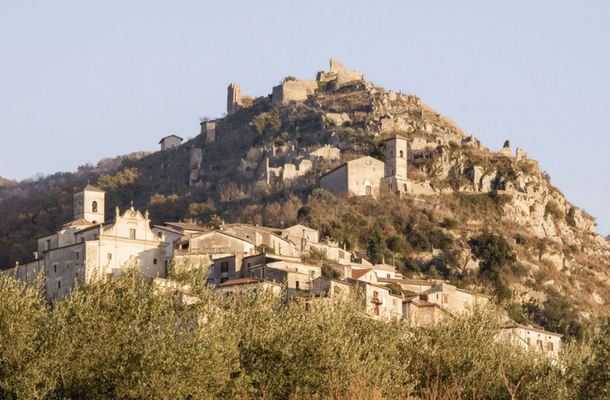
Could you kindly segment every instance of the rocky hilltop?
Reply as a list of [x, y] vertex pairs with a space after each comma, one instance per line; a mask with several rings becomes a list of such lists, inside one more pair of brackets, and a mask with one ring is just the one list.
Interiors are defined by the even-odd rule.
[[[392, 262], [408, 276], [446, 279], [461, 287], [485, 287], [488, 292], [498, 294], [515, 320], [578, 336], [584, 327], [608, 315], [610, 244], [596, 232], [594, 219], [576, 206], [569, 203], [534, 160], [528, 159], [524, 149], [513, 150], [508, 140], [500, 151], [490, 151], [477, 138], [462, 131], [450, 118], [443, 116], [414, 96], [393, 92], [367, 82], [365, 76], [331, 59], [330, 72], [319, 72], [314, 81], [287, 77], [266, 96], [243, 96], [238, 84], [228, 86], [227, 115], [217, 119], [201, 118], [199, 136], [179, 146], [138, 158], [124, 160], [116, 171], [86, 175], [108, 193], [107, 207], [126, 206], [132, 199], [139, 208], [147, 207], [154, 222], [191, 219], [211, 227], [224, 221], [255, 223], [278, 227], [299, 222], [309, 225], [358, 255], [379, 262]], [[384, 162], [384, 139], [396, 134], [408, 139], [407, 174], [411, 189], [403, 196], [383, 195], [378, 198], [337, 196], [319, 189], [319, 177], [350, 160], [369, 155]], [[21, 221], [3, 228], [7, 233], [16, 227], [32, 235], [58, 222], [71, 209], [43, 201], [38, 205], [26, 197], [16, 206], [5, 209], [5, 221]], [[483, 273], [480, 258], [473, 249], [487, 234], [504, 239], [516, 256], [501, 269]], [[5, 266], [20, 260], [35, 248], [32, 238], [19, 245], [5, 235], [0, 260]], [[57, 199], [68, 198], [81, 182], [76, 178], [61, 184]], [[36, 218], [54, 211], [60, 214], [47, 224], [36, 224]], [[1, 201], [11, 202], [11, 195]]]

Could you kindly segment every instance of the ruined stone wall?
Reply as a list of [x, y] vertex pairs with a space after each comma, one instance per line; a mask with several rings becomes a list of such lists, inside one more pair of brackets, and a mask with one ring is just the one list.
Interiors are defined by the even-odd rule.
[[320, 178], [320, 187], [336, 195], [348, 190], [347, 179], [347, 164], [345, 164], [325, 175]]
[[287, 104], [292, 101], [302, 101], [306, 100], [308, 96], [313, 94], [318, 88], [318, 83], [314, 80], [298, 80], [294, 81], [286, 81], [281, 85], [273, 87], [272, 98], [272, 104], [279, 105]]
[[346, 69], [344, 65], [338, 62], [337, 60], [331, 59], [330, 62], [330, 73], [321, 72], [318, 74], [317, 79], [318, 81], [325, 82], [336, 81], [337, 84], [340, 85], [344, 83], [353, 81], [358, 80], [364, 80], [364, 76], [361, 72], [357, 71], [350, 71]]
[[201, 122], [201, 135], [205, 135], [206, 143], [214, 142], [215, 140], [215, 132], [216, 126], [215, 122], [211, 121], [203, 121], [205, 122]]
[[234, 114], [238, 110], [241, 105], [241, 87], [235, 83], [231, 83], [228, 87], [227, 104], [227, 114], [230, 115]]
[[312, 162], [319, 158], [324, 159], [334, 160], [340, 158], [340, 150], [337, 148], [329, 145], [325, 145], [325, 146], [318, 149], [309, 153], [309, 158]]

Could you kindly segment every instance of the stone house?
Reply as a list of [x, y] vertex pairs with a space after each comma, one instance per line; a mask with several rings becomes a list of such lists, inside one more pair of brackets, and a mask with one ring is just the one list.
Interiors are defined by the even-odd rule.
[[290, 240], [281, 236], [281, 230], [265, 227], [243, 224], [226, 224], [221, 227], [222, 231], [251, 242], [260, 250], [262, 248], [266, 250], [272, 249], [275, 254], [286, 256], [297, 257], [301, 255], [300, 250], [297, 245]]
[[243, 269], [243, 255], [233, 255], [214, 259], [207, 272], [207, 280], [208, 284], [212, 284], [217, 286], [227, 281], [247, 277], [248, 271]]
[[153, 225], [153, 232], [160, 237], [164, 235], [165, 241], [168, 245], [166, 249], [166, 259], [169, 260], [173, 258], [173, 254], [175, 242], [185, 236], [200, 234], [206, 231], [206, 229], [195, 224], [191, 223], [185, 223], [165, 222], [164, 225]]
[[161, 151], [180, 146], [181, 142], [182, 143], [183, 139], [178, 136], [174, 135], [170, 135], [165, 137], [161, 139], [159, 143], [161, 147]]
[[425, 280], [427, 281], [410, 279], [399, 278], [399, 274], [396, 274], [397, 279], [388, 278], [378, 275], [378, 282], [383, 284], [396, 283], [401, 286], [402, 289], [416, 294], [424, 293], [427, 290], [435, 286], [437, 281], [431, 280]]
[[337, 280], [319, 276], [310, 282], [309, 291], [313, 294], [317, 296], [321, 296], [323, 295], [332, 298], [336, 296], [341, 296], [339, 297], [344, 298], [351, 293], [352, 286], [345, 281]]
[[404, 318], [410, 326], [415, 327], [433, 325], [441, 319], [446, 317], [447, 313], [438, 304], [427, 301], [417, 297], [411, 297], [405, 299], [402, 304]]
[[561, 344], [561, 338], [563, 335], [517, 324], [510, 324], [502, 327], [499, 332], [497, 338], [507, 338], [513, 342], [526, 348], [532, 348], [539, 352], [557, 360]]
[[62, 299], [68, 295], [78, 281], [104, 280], [121, 274], [121, 269], [125, 267], [137, 267], [142, 275], [153, 277], [166, 277], [165, 258], [166, 245], [163, 234], [161, 238], [151, 230], [147, 211], [144, 215], [132, 207], [121, 214], [117, 206], [115, 221], [105, 222], [103, 211], [105, 206], [105, 193], [92, 185], [89, 185], [74, 195], [74, 221], [65, 224], [60, 231], [38, 238], [38, 250], [35, 254], [35, 260], [4, 271], [17, 279], [27, 279], [27, 275], [45, 272], [45, 294], [47, 301], [54, 298]]
[[365, 269], [353, 269], [352, 267], [351, 274], [351, 279], [361, 281], [372, 283], [377, 283], [377, 277], [376, 272], [369, 268]]
[[351, 263], [352, 254], [339, 246], [338, 243], [327, 240], [323, 242], [317, 243], [309, 243], [309, 249], [313, 249], [324, 252], [329, 260], [336, 261], [341, 264], [347, 264]]
[[466, 311], [475, 304], [484, 305], [488, 303], [490, 298], [489, 296], [480, 294], [470, 291], [456, 288], [455, 286], [445, 283], [440, 283], [423, 292], [423, 293], [427, 295], [429, 302], [434, 303], [446, 309], [455, 314]]
[[380, 319], [390, 321], [397, 322], [403, 318], [403, 301], [401, 296], [391, 294], [390, 289], [386, 287], [365, 281], [348, 278], [347, 282], [352, 285], [353, 289], [359, 291], [362, 295], [362, 300], [365, 307], [365, 313], [369, 316], [375, 319]]
[[281, 283], [286, 282], [288, 290], [298, 290], [305, 291], [309, 290], [309, 283], [314, 279], [321, 276], [321, 267], [312, 265], [295, 262], [279, 261], [274, 261], [252, 266], [249, 269], [251, 277], [259, 278]]
[[211, 261], [221, 258], [236, 255], [242, 257], [256, 253], [256, 245], [252, 241], [231, 234], [225, 231], [218, 230], [214, 230], [198, 234], [192, 234], [186, 235], [175, 242], [174, 257], [176, 269], [187, 268], [191, 265], [200, 266], [205, 266]]
[[281, 236], [291, 241], [301, 248], [301, 252], [305, 251], [308, 243], [317, 243], [319, 239], [318, 231], [316, 230], [300, 224], [281, 230]]

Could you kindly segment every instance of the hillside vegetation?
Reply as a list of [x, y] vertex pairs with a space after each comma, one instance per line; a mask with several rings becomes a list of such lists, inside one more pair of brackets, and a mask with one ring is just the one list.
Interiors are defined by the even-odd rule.
[[[529, 160], [521, 152], [516, 158], [510, 151], [490, 152], [479, 141], [463, 132], [454, 122], [412, 96], [394, 93], [359, 80], [342, 86], [320, 83], [320, 90], [306, 100], [281, 106], [261, 102], [216, 121], [216, 141], [208, 143], [203, 134], [175, 149], [122, 160], [117, 168], [42, 180], [34, 188], [23, 183], [0, 192], [0, 263], [4, 267], [28, 260], [36, 249], [35, 237], [56, 230], [72, 216], [72, 194], [89, 180], [107, 192], [107, 215], [117, 205], [124, 208], [133, 200], [137, 209], [148, 209], [154, 223], [191, 219], [213, 228], [224, 222], [240, 222], [280, 227], [302, 222], [368, 260], [395, 264], [407, 277], [445, 279], [460, 287], [471, 288], [475, 285], [496, 296], [517, 322], [541, 326], [564, 334], [569, 338], [582, 338], [588, 327], [600, 325], [608, 314], [610, 245], [595, 230], [594, 219], [564, 198], [535, 160]], [[408, 176], [416, 193], [405, 197], [353, 198], [333, 195], [318, 188], [319, 176], [344, 162], [366, 154], [384, 160], [384, 139], [397, 133], [409, 139]], [[285, 150], [296, 143], [301, 150], [313, 150], [328, 144], [341, 148], [340, 160], [315, 160], [311, 169], [303, 176], [277, 184], [267, 185], [256, 170], [251, 176], [241, 171], [241, 159], [260, 160], [263, 152], [273, 148]], [[192, 164], [191, 149], [202, 149], [203, 157], [198, 166]], [[270, 157], [270, 166], [280, 165], [286, 160], [279, 156]], [[196, 177], [191, 186], [189, 177], [196, 167]]]
[[566, 346], [558, 361], [552, 361], [522, 347], [495, 338], [497, 330], [496, 316], [491, 310], [475, 309], [471, 316], [445, 320], [432, 328], [409, 329], [406, 325], [395, 325], [365, 317], [360, 310], [362, 303], [355, 298], [329, 300], [308, 308], [295, 302], [287, 306], [283, 299], [266, 290], [237, 293], [228, 297], [213, 295], [210, 287], [196, 280], [189, 281], [191, 294], [198, 300], [187, 306], [181, 300], [181, 293], [160, 289], [151, 280], [137, 276], [136, 271], [125, 271], [117, 280], [87, 284], [76, 289], [68, 299], [47, 305], [34, 284], [30, 288], [0, 273], [0, 295], [3, 305], [0, 309], [0, 397], [7, 399], [107, 398], [120, 399], [152, 398], [177, 399], [455, 399], [463, 398], [482, 399], [605, 399], [610, 391], [608, 347], [610, 336], [607, 330], [600, 330], [591, 340]]

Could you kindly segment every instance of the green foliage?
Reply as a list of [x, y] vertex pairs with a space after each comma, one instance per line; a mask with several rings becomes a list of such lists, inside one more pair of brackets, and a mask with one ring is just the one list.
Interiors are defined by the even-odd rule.
[[334, 279], [338, 279], [342, 278], [340, 273], [337, 269], [333, 267], [333, 264], [329, 263], [323, 263], [322, 265], [321, 272], [322, 276], [327, 278]]
[[274, 108], [268, 112], [264, 112], [257, 115], [252, 119], [252, 125], [255, 131], [258, 135], [262, 135], [265, 132], [276, 132], [280, 129], [281, 125], [281, 120], [279, 116], [279, 110], [276, 108]]
[[496, 314], [476, 307], [472, 314], [446, 318], [435, 325], [416, 329], [370, 319], [362, 315], [362, 301], [356, 296], [313, 301], [306, 307], [265, 290], [237, 292], [229, 296], [216, 296], [208, 285], [190, 281], [194, 302], [185, 305], [182, 290], [161, 289], [152, 281], [129, 269], [112, 281], [83, 284], [66, 299], [47, 307], [34, 286], [26, 287], [5, 276], [0, 276], [0, 338], [0, 398], [134, 398], [211, 399], [222, 398], [349, 399], [460, 398], [503, 399], [517, 398], [538, 399], [607, 398], [610, 340], [607, 332], [598, 334], [592, 341], [569, 346], [557, 363], [497, 337]]
[[445, 217], [441, 223], [441, 226], [446, 229], [453, 229], [457, 228], [458, 224], [459, 224], [457, 220], [453, 218], [447, 217], [446, 218]]
[[[576, 363], [571, 363], [573, 370], [569, 372], [580, 372], [580, 376], [583, 380], [574, 379], [573, 382], [579, 386], [575, 389], [579, 398], [596, 400], [606, 399], [610, 398], [610, 331], [606, 325], [597, 332], [597, 333], [590, 343], [590, 349], [583, 345], [577, 347], [576, 350], [585, 355], [582, 360], [580, 368], [574, 368]], [[585, 347], [584, 352], [581, 349]]]
[[545, 206], [545, 214], [544, 212], [545, 219], [548, 215], [552, 216], [554, 220], [560, 220], [564, 218], [564, 214], [563, 213], [560, 209], [558, 204], [554, 201], [553, 200], [549, 200]]
[[468, 242], [471, 248], [473, 256], [480, 261], [480, 274], [489, 278], [494, 284], [499, 300], [510, 299], [511, 293], [509, 289], [503, 273], [510, 264], [516, 262], [516, 255], [510, 246], [502, 236], [493, 234], [486, 230], [479, 235], [471, 238]]
[[547, 288], [547, 300], [543, 303], [544, 309], [540, 322], [550, 330], [564, 334], [567, 339], [573, 339], [582, 340], [584, 333], [584, 326], [578, 320], [578, 314], [571, 301], [565, 295], [561, 293], [555, 288], [551, 286]]
[[[179, 196], [175, 194], [167, 196], [159, 194], [155, 194], [150, 200], [147, 206], [152, 220], [153, 224], [160, 224], [171, 221], [179, 221], [189, 214], [192, 204], [189, 204], [191, 200], [190, 196]], [[195, 209], [196, 205], [192, 208]]]

